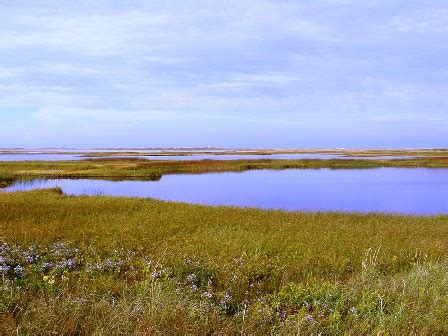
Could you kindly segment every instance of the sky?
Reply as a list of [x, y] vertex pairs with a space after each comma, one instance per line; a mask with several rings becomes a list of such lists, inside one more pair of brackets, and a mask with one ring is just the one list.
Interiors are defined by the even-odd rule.
[[305, 1], [259, 0], [201, 1], [53, 0], [0, 0], [0, 147], [159, 147], [184, 146], [325, 148], [331, 147], [448, 147], [448, 1], [375, 1], [327, 0]]

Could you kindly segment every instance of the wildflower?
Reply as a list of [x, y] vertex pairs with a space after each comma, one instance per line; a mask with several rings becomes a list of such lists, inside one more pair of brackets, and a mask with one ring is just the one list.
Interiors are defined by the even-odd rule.
[[66, 269], [74, 269], [76, 265], [76, 263], [74, 259], [66, 259], [68, 260], [63, 260], [59, 263], [58, 268], [63, 270]]
[[39, 255], [33, 252], [25, 252], [24, 255], [26, 261], [30, 264], [36, 262], [40, 257]]
[[160, 277], [161, 276], [161, 272], [159, 271], [154, 271], [151, 273], [151, 277], [154, 279], [156, 279]]
[[23, 275], [24, 269], [21, 265], [16, 265], [18, 266], [14, 267], [14, 272], [17, 276], [21, 276]]
[[225, 300], [221, 300], [220, 303], [219, 303], [222, 310], [225, 311], [228, 309], [227, 302]]
[[351, 307], [349, 310], [350, 313], [356, 316], [358, 316], [357, 309], [355, 307]]
[[230, 300], [232, 295], [231, 292], [232, 291], [227, 291], [223, 298], [224, 300], [228, 301]]
[[280, 314], [280, 318], [283, 322], [284, 321], [286, 320], [288, 316], [288, 312], [285, 310], [281, 312]]
[[89, 262], [86, 266], [87, 266], [87, 272], [91, 273], [96, 272], [101, 272], [103, 269], [103, 265], [100, 263], [96, 263], [93, 265], [92, 266]]
[[46, 262], [41, 265], [43, 266], [41, 266], [44, 271], [48, 271], [51, 270], [52, 266], [53, 268], [53, 264], [49, 262]]
[[9, 271], [11, 267], [7, 265], [1, 265], [0, 268], [0, 273], [4, 273], [5, 274]]
[[105, 267], [111, 269], [115, 268], [115, 262], [113, 260], [109, 259], [107, 259], [104, 263]]
[[229, 288], [220, 301], [219, 304], [222, 310], [227, 311], [229, 308], [229, 302], [231, 301], [232, 297], [232, 293], [230, 289]]
[[326, 303], [324, 303], [323, 306], [327, 311], [332, 312], [333, 312], [333, 309]]
[[43, 280], [46, 282], [51, 285], [53, 285], [55, 283], [55, 279], [54, 276], [45, 276], [44, 275]]
[[313, 316], [309, 315], [306, 315], [304, 318], [305, 321], [310, 323], [314, 322], [314, 320]]
[[186, 281], [189, 282], [196, 282], [197, 278], [195, 274], [190, 274], [186, 277]]

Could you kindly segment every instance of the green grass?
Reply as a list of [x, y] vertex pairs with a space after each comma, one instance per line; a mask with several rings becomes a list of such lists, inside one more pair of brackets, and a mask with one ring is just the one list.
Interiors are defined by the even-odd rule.
[[362, 160], [358, 159], [304, 160], [212, 160], [190, 161], [150, 161], [142, 159], [95, 159], [76, 161], [67, 161], [45, 162], [38, 161], [16, 162], [0, 162], [0, 181], [7, 182], [16, 179], [61, 178], [84, 178], [113, 179], [118, 180], [122, 179], [157, 180], [166, 174], [196, 174], [214, 172], [233, 172], [257, 169], [318, 169], [322, 168], [339, 169], [363, 169], [383, 167], [390, 167], [413, 168], [419, 167], [434, 168], [448, 168], [448, 158], [440, 158], [433, 157], [427, 158], [404, 160]]
[[1, 314], [0, 333], [32, 334], [37, 333], [91, 334], [148, 333], [187, 334], [239, 333], [248, 334], [290, 334], [294, 333], [353, 334], [444, 334], [448, 332], [448, 216], [420, 217], [374, 214], [332, 213], [297, 213], [225, 207], [211, 207], [142, 199], [102, 197], [75, 197], [62, 195], [56, 190], [0, 194], [0, 225], [3, 263], [9, 267], [3, 278], [0, 306]]

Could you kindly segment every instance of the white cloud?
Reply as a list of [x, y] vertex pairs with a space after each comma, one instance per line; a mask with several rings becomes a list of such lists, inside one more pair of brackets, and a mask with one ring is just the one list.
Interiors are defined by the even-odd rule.
[[448, 33], [448, 8], [443, 7], [439, 8], [432, 7], [413, 11], [396, 16], [391, 22], [391, 26], [399, 32], [408, 33], [428, 34], [429, 33]]
[[[188, 47], [209, 48], [226, 48], [247, 43], [274, 40], [288, 35], [315, 38], [326, 38], [330, 32], [322, 22], [313, 21], [305, 15], [299, 16], [294, 5], [287, 6], [263, 1], [255, 2], [232, 2], [227, 6], [205, 5], [198, 3], [179, 5], [172, 8], [165, 6], [146, 6], [137, 10], [131, 9], [119, 12], [113, 11], [98, 13], [67, 12], [61, 13], [38, 11], [32, 14], [28, 11], [4, 11], [0, 18], [13, 17], [0, 32], [0, 48], [43, 48], [68, 51], [75, 54], [96, 56], [119, 55], [133, 55], [144, 51], [153, 53], [162, 52], [173, 48], [181, 51]], [[160, 55], [154, 55], [155, 59], [161, 59]], [[188, 52], [195, 53], [193, 49]]]
[[407, 4], [404, 0], [394, 3], [336, 0], [323, 2], [273, 1], [230, 1], [226, 2], [188, 1], [161, 2], [155, 1], [118, 2], [62, 3], [56, 7], [52, 2], [0, 4], [0, 106], [23, 106], [37, 111], [36, 121], [70, 127], [75, 124], [118, 123], [150, 124], [154, 120], [223, 120], [268, 121], [281, 120], [286, 123], [335, 122], [353, 119], [364, 121], [377, 110], [387, 111], [385, 115], [405, 116], [419, 113], [435, 119], [444, 119], [448, 105], [448, 91], [445, 55], [448, 50], [446, 38], [448, 7], [440, 4], [437, 8], [420, 4]]
[[21, 76], [22, 71], [19, 69], [3, 67], [0, 67], [0, 80], [3, 79], [8, 79], [15, 78]]
[[220, 81], [215, 82], [210, 84], [210, 86], [217, 87], [247, 87], [264, 86], [269, 87], [281, 85], [287, 85], [293, 82], [302, 81], [310, 81], [315, 79], [302, 76], [293, 75], [285, 73], [262, 73], [250, 74], [244, 73], [242, 74], [235, 74], [231, 78]]
[[63, 74], [68, 75], [72, 74], [91, 75], [100, 74], [100, 69], [73, 63], [51, 63], [45, 62], [40, 64], [35, 68], [31, 68], [31, 70], [47, 73], [56, 74]]
[[428, 123], [440, 125], [443, 124], [448, 124], [448, 120], [440, 116], [433, 115], [429, 114], [407, 113], [409, 114], [397, 113], [389, 113], [391, 114], [375, 115], [369, 116], [368, 119], [370, 121], [387, 124], [389, 123], [404, 124], [412, 123], [415, 124], [424, 124]]
[[12, 85], [0, 85], [0, 90], [2, 93], [0, 96], [0, 105], [7, 106], [27, 106], [31, 107], [64, 106], [93, 106], [97, 104], [97, 97], [90, 95], [83, 95], [73, 91], [71, 88], [56, 86], [34, 86]]

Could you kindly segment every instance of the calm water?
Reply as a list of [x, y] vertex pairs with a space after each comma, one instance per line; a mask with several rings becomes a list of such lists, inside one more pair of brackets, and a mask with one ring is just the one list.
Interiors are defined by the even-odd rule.
[[[224, 155], [202, 154], [198, 154], [196, 155], [176, 155], [154, 156], [141, 156], [137, 155], [133, 156], [109, 156], [105, 158], [138, 158], [150, 160], [227, 160], [241, 160], [274, 159], [326, 159], [343, 158], [337, 155], [317, 154], [283, 154], [261, 155]], [[0, 161], [52, 161], [75, 160], [82, 160], [87, 158], [79, 154], [52, 154], [30, 153], [24, 154], [0, 154]]]
[[[259, 155], [234, 155], [230, 154], [224, 155], [202, 154], [194, 154], [196, 155], [174, 156], [176, 155], [162, 156], [133, 156], [133, 157], [145, 159], [150, 160], [243, 160], [276, 159], [330, 159], [341, 158], [343, 157], [338, 155], [324, 154], [281, 154]], [[123, 157], [117, 156], [115, 156], [121, 158]]]
[[65, 193], [72, 195], [103, 195], [149, 197], [168, 200], [215, 205], [231, 205], [243, 207], [255, 207], [271, 209], [301, 210], [310, 211], [335, 211], [380, 212], [418, 214], [448, 214], [448, 169], [429, 169], [421, 168], [411, 169], [389, 168], [378, 168], [380, 169], [344, 170], [316, 169], [274, 171], [270, 170], [249, 171], [240, 173], [219, 173], [196, 175], [165, 175], [160, 181], [154, 182], [129, 181], [117, 182], [98, 180], [60, 180], [38, 181], [17, 184], [3, 190], [9, 191], [26, 190], [37, 188], [61, 187]]

